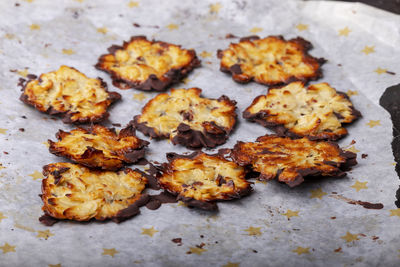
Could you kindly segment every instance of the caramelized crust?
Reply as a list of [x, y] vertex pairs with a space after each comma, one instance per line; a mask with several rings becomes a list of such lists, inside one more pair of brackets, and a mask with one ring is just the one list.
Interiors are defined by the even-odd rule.
[[181, 200], [189, 205], [203, 209], [218, 209], [214, 201], [223, 200], [228, 200], [238, 198], [251, 192], [251, 183], [245, 179], [245, 170], [233, 162], [229, 161], [218, 155], [209, 155], [202, 152], [196, 152], [191, 155], [187, 156], [178, 155], [173, 153], [166, 154], [169, 162], [163, 165], [163, 174], [157, 178], [161, 187], [173, 194], [178, 195], [178, 200]]
[[284, 84], [298, 80], [305, 81], [319, 79], [322, 75], [320, 67], [326, 61], [323, 59], [316, 59], [307, 53], [312, 47], [311, 43], [300, 37], [286, 41], [282, 36], [271, 36], [261, 39], [257, 36], [251, 36], [240, 39], [239, 43], [231, 43], [228, 49], [222, 51], [218, 50], [218, 56], [221, 60], [220, 66], [220, 70], [232, 74], [232, 78], [237, 82], [242, 83], [247, 83], [253, 80], [258, 83], [268, 85], [275, 85]]
[[330, 176], [341, 177], [345, 175], [343, 171], [356, 164], [356, 154], [351, 152], [344, 152], [336, 143], [323, 141], [312, 141], [307, 138], [297, 139], [294, 140], [288, 137], [280, 137], [271, 135], [267, 135], [258, 138], [256, 142], [238, 142], [232, 151], [231, 156], [234, 161], [241, 166], [250, 166], [256, 172], [260, 173], [258, 179], [265, 180], [277, 179], [281, 182], [284, 182], [291, 187], [298, 185], [304, 181], [303, 177], [308, 176]]
[[201, 64], [194, 50], [189, 50], [183, 49], [178, 45], [157, 41], [149, 41], [143, 36], [133, 36], [129, 42], [124, 42], [123, 46], [113, 46], [108, 49], [109, 53], [101, 56], [95, 67], [112, 75], [114, 85], [122, 89], [134, 88], [144, 90], [164, 91], [169, 85], [179, 82], [183, 78], [194, 68]]
[[121, 98], [120, 94], [107, 91], [107, 85], [100, 79], [89, 78], [74, 68], [66, 66], [61, 66], [58, 70], [41, 75], [38, 80], [29, 80], [23, 87], [23, 92], [20, 97], [21, 101], [36, 108], [39, 111], [53, 115], [62, 115], [64, 123], [78, 123], [99, 122], [105, 119], [109, 116], [107, 109], [112, 103]]
[[243, 116], [245, 118], [259, 123], [264, 126], [269, 127], [276, 131], [278, 135], [285, 135], [293, 137], [298, 137], [307, 136], [312, 140], [323, 139], [336, 140], [343, 137], [348, 133], [342, 124], [351, 123], [362, 115], [356, 110], [346, 94], [339, 92], [326, 83], [313, 84], [306, 88], [302, 82], [294, 82], [281, 88], [270, 89], [267, 95], [261, 95], [254, 99], [253, 103], [244, 111]]
[[135, 117], [131, 123], [140, 131], [153, 138], [168, 138], [175, 144], [181, 144], [189, 148], [206, 147], [211, 148], [221, 144], [225, 143], [236, 122], [235, 101], [231, 101], [228, 97], [222, 96], [218, 99], [210, 99], [200, 97], [202, 89], [196, 88], [189, 89], [172, 89], [170, 96], [166, 93], [159, 94], [145, 105], [142, 110], [142, 114]]
[[149, 143], [136, 137], [134, 129], [131, 126], [121, 130], [118, 136], [113, 129], [109, 129], [100, 125], [94, 125], [88, 130], [81, 128], [74, 129], [70, 132], [65, 132], [61, 130], [56, 134], [58, 141], [56, 142], [49, 140], [49, 151], [58, 156], [62, 156], [70, 159], [75, 162], [82, 164], [88, 167], [99, 168], [106, 170], [116, 170], [122, 168], [124, 163], [134, 163], [144, 157], [144, 149]]
[[[91, 170], [81, 165], [68, 163], [55, 163], [44, 166], [43, 173], [46, 177], [42, 182], [42, 193], [41, 197], [44, 204], [42, 210], [48, 215], [54, 218], [81, 221], [87, 221], [91, 219], [101, 220], [111, 219], [117, 222], [128, 218], [127, 213], [141, 201], [142, 193], [147, 183], [147, 179], [139, 172], [129, 169], [117, 172]], [[139, 211], [137, 209], [135, 213], [130, 213], [130, 216], [136, 215]]]

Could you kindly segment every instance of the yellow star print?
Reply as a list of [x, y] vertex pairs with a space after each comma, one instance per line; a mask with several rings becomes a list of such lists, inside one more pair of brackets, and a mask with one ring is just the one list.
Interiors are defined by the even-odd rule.
[[28, 73], [28, 70], [26, 69], [18, 71], [17, 70], [17, 74], [24, 77], [27, 77]]
[[345, 93], [350, 97], [351, 96], [358, 95], [358, 91], [355, 91], [349, 90]]
[[44, 178], [43, 174], [37, 171], [34, 171], [34, 173], [28, 175], [30, 176], [34, 179], [32, 180], [44, 179]]
[[1, 211], [0, 213], [0, 222], [4, 219], [8, 218], [5, 216], [4, 215]]
[[363, 50], [360, 51], [366, 55], [371, 54], [369, 53], [374, 53], [375, 51], [375, 46], [365, 46]]
[[310, 199], [311, 197], [311, 199], [314, 198], [322, 199], [323, 196], [327, 195], [327, 193], [322, 191], [322, 189], [320, 188], [316, 189], [310, 191], [311, 193]]
[[294, 250], [291, 251], [294, 252], [298, 254], [299, 255], [304, 254], [308, 254], [310, 253], [309, 250], [311, 248], [307, 247], [299, 247], [301, 246], [298, 247]]
[[346, 235], [341, 237], [341, 239], [344, 239], [347, 243], [350, 242], [354, 241], [359, 240], [358, 235], [359, 234], [352, 234], [349, 232], [347, 232]]
[[10, 40], [15, 38], [15, 35], [13, 34], [8, 33], [3, 36], [7, 39], [11, 39]]
[[398, 209], [391, 209], [390, 212], [390, 216], [396, 216], [400, 217], [400, 208], [396, 208]]
[[109, 30], [105, 27], [100, 27], [102, 28], [97, 28], [97, 32], [104, 34], [106, 34], [108, 31]]
[[5, 167], [4, 167], [0, 162], [0, 170], [3, 169], [7, 168]]
[[171, 31], [179, 28], [180, 27], [176, 24], [170, 23], [172, 24], [167, 25], [167, 28]]
[[35, 0], [24, 0], [26, 2], [31, 3]]
[[296, 27], [299, 31], [303, 31], [308, 29], [309, 26], [305, 24], [299, 23], [300, 24], [296, 25]]
[[46, 231], [37, 231], [38, 233], [37, 237], [40, 238], [44, 238], [46, 240], [50, 237], [55, 235], [48, 230], [44, 230]]
[[6, 134], [7, 130], [8, 129], [0, 128], [0, 134]]
[[261, 32], [263, 29], [264, 28], [254, 27], [251, 29], [250, 28], [250, 32], [255, 33]]
[[13, 246], [7, 243], [5, 243], [4, 246], [0, 246], [0, 248], [3, 252], [3, 254], [5, 254], [11, 252], [15, 252], [15, 250], [16, 246]]
[[53, 265], [54, 264], [49, 264], [48, 267], [62, 267], [61, 264], [57, 264]]
[[376, 126], [381, 125], [380, 122], [380, 120], [369, 120], [369, 122], [365, 124], [367, 125], [371, 128], [375, 127]]
[[297, 217], [295, 216], [299, 217], [298, 216], [299, 211], [293, 211], [289, 209], [286, 211], [288, 212], [281, 214], [287, 217], [289, 219], [292, 217]]
[[353, 145], [349, 147], [344, 149], [345, 151], [349, 151], [355, 153], [357, 153], [361, 151], [357, 149], [356, 149], [354, 145]]
[[369, 182], [361, 182], [357, 180], [354, 185], [350, 186], [355, 189], [356, 189], [357, 193], [358, 192], [362, 189], [367, 189], [369, 188], [365, 185]]
[[133, 95], [133, 99], [140, 101], [142, 101], [148, 97], [144, 94], [142, 93], [138, 93]]
[[261, 228], [262, 227], [250, 227], [244, 230], [244, 231], [248, 232], [248, 235], [251, 236], [258, 236], [262, 235]]
[[40, 28], [41, 27], [37, 24], [31, 24], [30, 26], [30, 30], [39, 30]]
[[156, 233], [160, 231], [155, 230], [154, 227], [150, 227], [152, 228], [142, 228], [142, 233], [140, 234], [145, 235], [147, 235], [151, 237]]
[[347, 26], [344, 28], [339, 30], [339, 36], [348, 36], [351, 31]]
[[128, 7], [133, 8], [134, 7], [138, 7], [139, 5], [139, 3], [134, 1], [130, 1], [128, 4]]
[[223, 6], [219, 3], [215, 3], [217, 4], [211, 4], [210, 7], [209, 12], [212, 13], [218, 13], [219, 11], [222, 7]]
[[102, 255], [108, 255], [114, 257], [114, 255], [119, 253], [115, 248], [109, 249], [107, 249], [103, 248], [103, 252]]
[[380, 75], [384, 73], [387, 73], [387, 69], [385, 69], [379, 67], [373, 71]]
[[62, 49], [62, 53], [68, 55], [76, 54], [75, 53], [75, 51], [71, 49]]
[[228, 262], [228, 263], [222, 266], [223, 267], [239, 267], [240, 265], [240, 263], [238, 263]]
[[204, 51], [201, 53], [200, 52], [200, 56], [204, 58], [211, 57], [212, 55], [210, 52]]
[[208, 250], [207, 249], [196, 247], [192, 247], [188, 248], [190, 249], [188, 253], [189, 254], [195, 254], [200, 255], [204, 252]]

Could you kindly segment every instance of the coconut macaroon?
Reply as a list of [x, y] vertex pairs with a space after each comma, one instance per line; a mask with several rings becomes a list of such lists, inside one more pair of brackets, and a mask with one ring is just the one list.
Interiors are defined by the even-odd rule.
[[92, 123], [99, 122], [105, 119], [109, 116], [107, 109], [112, 103], [121, 98], [121, 95], [115, 92], [108, 92], [106, 84], [100, 79], [89, 78], [85, 75], [72, 67], [65, 66], [61, 66], [58, 70], [40, 75], [39, 79], [28, 80], [23, 86], [20, 100], [42, 112], [63, 117], [63, 123]]
[[44, 205], [42, 209], [47, 216], [62, 220], [87, 221], [93, 219], [102, 221], [108, 219], [119, 222], [129, 218], [139, 213], [139, 207], [145, 204], [149, 196], [141, 194], [147, 185], [147, 179], [139, 172], [129, 169], [117, 172], [92, 170], [81, 165], [68, 163], [55, 163], [44, 166], [43, 171], [46, 178], [42, 181], [42, 193], [41, 197]]
[[122, 46], [113, 45], [108, 49], [109, 53], [101, 56], [95, 67], [110, 74], [114, 85], [122, 89], [134, 88], [147, 91], [149, 90], [162, 91], [172, 84], [178, 82], [196, 67], [200, 65], [200, 60], [198, 59], [194, 50], [181, 49], [181, 46], [159, 41], [149, 41], [143, 36], [133, 36], [129, 42], [124, 42]]
[[58, 156], [62, 156], [89, 167], [96, 168], [100, 168], [104, 170], [118, 170], [126, 164], [135, 163], [145, 156], [145, 147], [150, 143], [136, 137], [134, 128], [130, 126], [120, 131], [117, 135], [114, 129], [109, 129], [100, 125], [94, 125], [88, 129], [80, 128], [74, 129], [70, 132], [66, 132], [61, 130], [56, 134], [58, 141], [56, 142], [49, 140], [49, 151]]
[[177, 200], [185, 202], [188, 206], [197, 207], [201, 209], [214, 210], [218, 208], [215, 201], [235, 199], [239, 198], [250, 193], [252, 189], [251, 184], [245, 178], [246, 173], [244, 169], [233, 162], [227, 160], [221, 156], [217, 155], [209, 155], [202, 152], [195, 152], [190, 155], [180, 155], [173, 153], [167, 153], [168, 163], [163, 164], [162, 169], [162, 174], [158, 177], [158, 181], [162, 188], [177, 196]]
[[272, 135], [267, 135], [258, 138], [255, 142], [238, 142], [234, 147], [231, 153], [232, 160], [241, 166], [249, 167], [255, 172], [260, 173], [258, 179], [263, 180], [267, 180], [276, 179], [287, 184], [291, 187], [296, 186], [303, 182], [305, 176], [327, 176], [342, 177], [346, 175], [344, 171], [357, 164], [355, 153], [344, 151], [335, 143], [324, 141], [312, 141], [307, 138], [296, 139], [292, 139], [288, 137], [280, 137]]
[[301, 82], [293, 82], [286, 86], [279, 88], [270, 89], [266, 95], [261, 95], [255, 98], [251, 105], [243, 112], [243, 117], [250, 120], [272, 129], [280, 136], [286, 135], [293, 137], [301, 137], [306, 136], [313, 140], [321, 139], [336, 140], [341, 138], [349, 133], [343, 126], [354, 121], [361, 116], [360, 112], [355, 109], [348, 96], [344, 93], [338, 92], [327, 83], [314, 84], [307, 87]]
[[204, 98], [200, 96], [202, 90], [198, 88], [191, 88], [189, 89], [172, 89], [170, 94], [164, 93], [158, 95], [152, 99], [143, 107], [141, 115], [137, 115], [131, 123], [140, 131], [153, 138], [169, 138], [173, 144], [180, 144], [190, 148], [197, 148], [201, 147], [212, 148], [225, 143], [236, 122], [236, 102], [231, 100], [225, 96], [215, 99]]
[[286, 41], [282, 36], [271, 36], [261, 39], [257, 35], [241, 38], [239, 43], [231, 43], [228, 49], [218, 51], [218, 56], [221, 60], [219, 69], [223, 72], [231, 73], [234, 81], [241, 83], [247, 83], [253, 80], [258, 83], [268, 85], [275, 85], [284, 84], [298, 80], [302, 81], [315, 80], [322, 77], [321, 66], [326, 60], [315, 58], [308, 54], [308, 50], [312, 49], [312, 44], [300, 37]]

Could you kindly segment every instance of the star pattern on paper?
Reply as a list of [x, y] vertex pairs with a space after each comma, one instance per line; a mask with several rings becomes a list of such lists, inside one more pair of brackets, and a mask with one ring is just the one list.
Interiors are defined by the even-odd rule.
[[4, 215], [1, 211], [0, 213], [0, 222], [4, 219], [8, 218], [5, 216]]
[[223, 6], [219, 3], [214, 3], [216, 4], [211, 4], [209, 10], [210, 13], [218, 13], [219, 11], [222, 7]]
[[211, 57], [212, 55], [210, 52], [204, 51], [201, 53], [200, 52], [200, 56], [204, 58]]
[[357, 193], [358, 192], [363, 189], [367, 189], [369, 188], [365, 185], [369, 182], [361, 182], [357, 180], [351, 187], [355, 189], [356, 189]]
[[50, 237], [55, 235], [49, 231], [51, 230], [46, 230], [44, 231], [37, 231], [38, 235], [36, 237], [40, 238], [44, 238], [46, 240]]
[[82, 3], [85, 1], [83, 0], [74, 0], [81, 3]]
[[194, 254], [201, 255], [202, 253], [207, 251], [208, 250], [203, 248], [197, 247], [189, 247], [189, 251], [186, 253], [190, 254]]
[[31, 3], [35, 0], [24, 0], [26, 2]]
[[356, 153], [360, 152], [360, 150], [356, 149], [354, 145], [353, 145], [349, 147], [344, 149], [343, 150], [351, 152]]
[[309, 249], [311, 248], [307, 247], [299, 247], [301, 246], [298, 247], [294, 250], [291, 251], [294, 252], [298, 254], [299, 255], [304, 254], [308, 254], [310, 253]]
[[102, 255], [108, 255], [112, 257], [116, 256], [114, 255], [117, 254], [120, 252], [118, 251], [114, 248], [109, 249], [103, 248], [103, 252]]
[[68, 55], [76, 54], [74, 53], [76, 52], [72, 49], [62, 49], [62, 53]]
[[356, 91], [348, 90], [346, 93], [349, 97], [352, 96], [358, 95], [358, 91]]
[[347, 37], [351, 31], [347, 26], [344, 28], [339, 30], [338, 32], [339, 36], [345, 36]]
[[299, 211], [293, 211], [289, 209], [288, 209], [286, 213], [282, 213], [282, 215], [286, 216], [289, 220], [291, 217], [298, 217], [299, 215], [298, 216]]
[[15, 250], [16, 246], [13, 246], [9, 244], [7, 242], [2, 246], [0, 246], [0, 248], [3, 252], [3, 254], [5, 254], [11, 252], [15, 252]]
[[258, 236], [262, 235], [261, 228], [262, 227], [254, 227], [250, 226], [250, 227], [244, 230], [245, 231], [247, 232], [249, 236]]
[[140, 234], [145, 235], [147, 235], [151, 237], [153, 237], [154, 234], [158, 232], [160, 232], [155, 229], [153, 228], [155, 227], [150, 227], [152, 228], [142, 228], [142, 233]]
[[143, 93], [136, 93], [138, 94], [134, 94], [133, 97], [134, 100], [142, 101], [148, 97]]
[[314, 189], [310, 191], [311, 193], [310, 199], [311, 197], [311, 199], [314, 198], [322, 199], [323, 197], [323, 196], [327, 195], [327, 193], [321, 190], [323, 189], [319, 188], [318, 189]]
[[22, 70], [17, 71], [17, 74], [23, 77], [27, 77], [28, 73], [28, 70], [26, 69]]
[[391, 209], [390, 212], [390, 216], [396, 216], [400, 217], [400, 208], [396, 208], [398, 209]]
[[62, 267], [62, 265], [60, 264], [56, 264], [52, 265], [54, 264], [49, 264], [48, 267]]
[[380, 120], [369, 120], [369, 122], [365, 124], [367, 125], [371, 128], [375, 127], [376, 126], [381, 125], [380, 122]]
[[167, 27], [170, 31], [178, 29], [179, 27], [177, 24], [171, 23], [172, 24], [168, 24]]
[[130, 1], [128, 4], [129, 9], [130, 8], [137, 7], [139, 6], [139, 3], [135, 1]]
[[358, 235], [359, 234], [351, 234], [350, 232], [346, 232], [346, 235], [340, 237], [340, 238], [345, 240], [347, 243], [352, 242], [358, 240], [359, 240]]
[[297, 30], [302, 31], [308, 30], [309, 26], [306, 24], [300, 23], [295, 26]]
[[5, 167], [4, 167], [0, 162], [0, 170], [3, 169], [7, 168]]
[[386, 73], [387, 73], [387, 69], [382, 68], [379, 67], [373, 71], [375, 72], [379, 75]]
[[107, 34], [108, 30], [106, 27], [99, 27], [101, 28], [97, 28], [97, 31], [98, 33]]
[[4, 36], [5, 38], [11, 40], [15, 38], [16, 36], [15, 35], [10, 33], [6, 33]]
[[31, 176], [33, 179], [34, 180], [44, 179], [44, 177], [42, 173], [38, 171], [34, 171], [34, 173], [28, 175]]
[[6, 134], [6, 133], [8, 129], [0, 128], [0, 134]]
[[258, 27], [254, 27], [250, 29], [250, 32], [255, 33], [261, 32], [263, 29], [263, 28]]
[[371, 54], [369, 53], [374, 53], [375, 51], [375, 46], [366, 46], [360, 51], [366, 55]]
[[30, 27], [30, 30], [40, 30], [40, 25], [36, 24], [32, 24], [28, 27]]
[[228, 263], [222, 266], [223, 267], [239, 267], [240, 265], [240, 263], [232, 262], [229, 261]]

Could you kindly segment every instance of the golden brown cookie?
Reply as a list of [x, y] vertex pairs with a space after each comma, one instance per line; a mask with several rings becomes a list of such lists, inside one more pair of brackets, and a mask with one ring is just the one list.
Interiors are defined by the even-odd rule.
[[100, 79], [89, 78], [74, 68], [66, 66], [61, 66], [58, 70], [43, 74], [37, 79], [30, 80], [23, 84], [23, 92], [20, 97], [20, 100], [42, 112], [63, 117], [63, 123], [92, 123], [99, 122], [105, 119], [109, 116], [107, 110], [110, 105], [121, 98], [121, 95], [115, 92], [108, 92], [106, 84]]
[[258, 138], [255, 142], [238, 142], [232, 151], [231, 156], [234, 161], [241, 166], [249, 166], [256, 172], [260, 173], [258, 179], [263, 180], [267, 180], [276, 179], [287, 184], [291, 187], [296, 186], [303, 182], [305, 176], [328, 176], [341, 177], [346, 174], [344, 171], [357, 164], [355, 153], [344, 151], [335, 143], [323, 141], [312, 141], [307, 138], [297, 139], [292, 139], [288, 137], [280, 137], [272, 135], [267, 135]]
[[271, 36], [261, 39], [257, 36], [251, 36], [240, 39], [240, 43], [231, 43], [228, 49], [218, 51], [218, 56], [221, 60], [219, 69], [223, 72], [231, 73], [234, 81], [241, 83], [247, 83], [253, 80], [258, 83], [268, 85], [273, 85], [286, 84], [292, 81], [300, 80], [301, 81], [315, 80], [322, 77], [321, 66], [326, 60], [315, 58], [308, 54], [308, 50], [312, 49], [312, 44], [300, 37], [286, 41], [282, 36]]
[[63, 156], [88, 167], [96, 168], [100, 168], [104, 170], [118, 170], [125, 164], [134, 163], [144, 157], [145, 151], [145, 147], [150, 143], [136, 137], [134, 128], [130, 126], [120, 131], [118, 136], [114, 129], [109, 129], [100, 125], [93, 125], [90, 129], [79, 128], [75, 129], [70, 132], [65, 132], [61, 130], [56, 134], [58, 141], [56, 142], [49, 140], [49, 151], [58, 156]]
[[298, 137], [307, 136], [311, 139], [316, 140], [321, 139], [336, 140], [343, 137], [349, 133], [343, 126], [348, 123], [352, 122], [362, 115], [355, 109], [348, 96], [344, 93], [338, 92], [327, 83], [314, 84], [307, 87], [301, 82], [294, 82], [280, 88], [270, 89], [266, 95], [261, 95], [254, 99], [252, 103], [243, 113], [243, 117], [250, 120], [272, 129], [280, 136], [285, 136]]
[[167, 158], [170, 162], [164, 164], [162, 174], [158, 177], [158, 181], [162, 188], [177, 196], [177, 200], [181, 200], [189, 206], [197, 207], [202, 209], [211, 210], [218, 209], [215, 201], [236, 199], [248, 194], [251, 192], [251, 183], [245, 179], [245, 169], [232, 162], [227, 160], [221, 156], [217, 155], [209, 155], [202, 152], [197, 152], [186, 156], [173, 153], [168, 153]]
[[194, 148], [203, 147], [212, 148], [221, 144], [225, 143], [236, 122], [236, 116], [235, 109], [236, 102], [231, 100], [227, 96], [222, 96], [218, 99], [211, 99], [200, 97], [202, 89], [196, 88], [188, 89], [172, 89], [170, 95], [166, 93], [161, 93], [151, 100], [143, 107], [141, 115], [136, 116], [131, 123], [140, 131], [153, 138], [169, 138], [175, 144], [180, 144], [190, 148]]
[[147, 91], [149, 90], [162, 91], [172, 84], [178, 82], [196, 67], [200, 65], [200, 61], [197, 57], [195, 51], [183, 49], [178, 45], [168, 43], [159, 41], [149, 41], [143, 36], [133, 36], [129, 42], [124, 42], [123, 46], [119, 46], [113, 45], [108, 49], [109, 53], [101, 56], [95, 67], [110, 74], [114, 85], [122, 89], [134, 88]]
[[118, 172], [92, 170], [79, 164], [65, 163], [55, 163], [44, 166], [43, 173], [46, 177], [42, 182], [42, 193], [41, 197], [44, 205], [42, 209], [46, 215], [58, 219], [64, 219], [78, 221], [86, 221], [94, 219], [102, 221], [108, 219], [119, 222], [129, 218], [139, 213], [139, 207], [145, 204], [149, 196], [142, 193], [147, 183], [147, 179], [139, 172], [129, 169], [122, 170]]

